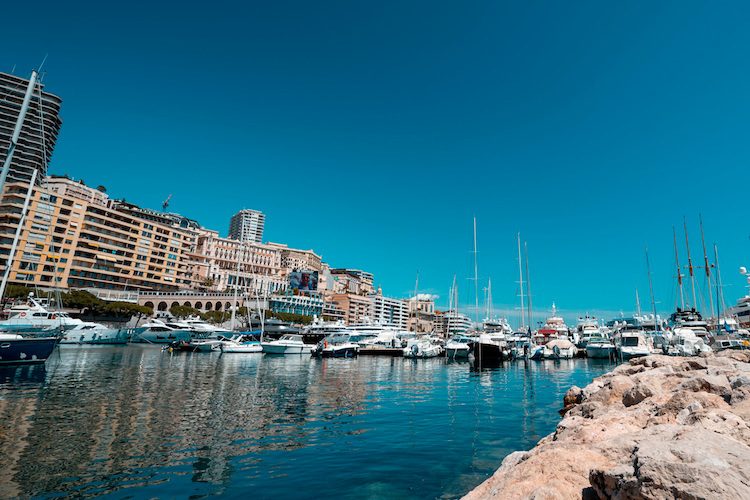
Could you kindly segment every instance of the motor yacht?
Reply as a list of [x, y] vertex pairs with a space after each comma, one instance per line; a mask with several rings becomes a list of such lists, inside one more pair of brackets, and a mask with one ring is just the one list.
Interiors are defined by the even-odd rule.
[[315, 357], [352, 357], [357, 355], [360, 348], [359, 344], [351, 340], [351, 334], [339, 332], [329, 335], [319, 342], [317, 346], [312, 349], [311, 354]]
[[63, 332], [63, 336], [60, 342], [62, 344], [127, 344], [132, 339], [134, 335], [138, 335], [146, 330], [146, 327], [136, 328], [109, 328], [94, 322], [82, 322], [76, 326]]
[[141, 326], [146, 329], [133, 336], [133, 342], [159, 343], [166, 344], [177, 341], [189, 342], [195, 335], [193, 331], [186, 327], [176, 326], [173, 322], [173, 326], [170, 326], [160, 319], [152, 318]]
[[467, 336], [457, 336], [448, 340], [445, 345], [445, 355], [450, 359], [464, 359], [468, 358], [472, 350], [472, 343], [477, 339]]
[[260, 342], [258, 339], [262, 332], [258, 331], [252, 332], [243, 332], [235, 334], [234, 336], [221, 342], [220, 349], [223, 353], [261, 353], [263, 350]]
[[407, 358], [430, 358], [439, 356], [442, 352], [442, 347], [429, 339], [423, 337], [421, 338], [413, 338], [408, 340], [406, 346], [403, 350], [403, 356]]
[[263, 353], [268, 354], [310, 354], [314, 346], [303, 342], [303, 337], [298, 334], [286, 334], [277, 340], [261, 342]]

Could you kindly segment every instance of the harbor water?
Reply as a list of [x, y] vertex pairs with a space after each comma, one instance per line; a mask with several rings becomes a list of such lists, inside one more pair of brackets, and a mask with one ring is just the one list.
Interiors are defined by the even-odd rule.
[[508, 453], [533, 447], [540, 438], [555, 430], [564, 392], [572, 385], [582, 386], [615, 366], [604, 360], [515, 361], [486, 367], [439, 358], [416, 360], [386, 357], [321, 359], [304, 356], [272, 356], [257, 354], [171, 353], [152, 345], [120, 346], [61, 346], [44, 365], [0, 368], [0, 498], [108, 498], [113, 499], [254, 498], [258, 499], [331, 498], [388, 498], [411, 499], [456, 498], [467, 493], [493, 473]]

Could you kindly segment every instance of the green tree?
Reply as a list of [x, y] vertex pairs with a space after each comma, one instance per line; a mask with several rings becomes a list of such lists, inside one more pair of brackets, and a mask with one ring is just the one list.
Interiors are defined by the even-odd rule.
[[193, 315], [200, 315], [200, 311], [194, 308], [188, 306], [180, 305], [171, 307], [169, 311], [173, 316], [180, 318], [186, 318]]
[[87, 291], [83, 290], [71, 290], [70, 292], [61, 294], [62, 306], [67, 308], [78, 309], [80, 314], [86, 309], [87, 309], [93, 312], [100, 308], [104, 305], [104, 301]]
[[148, 316], [153, 314], [153, 310], [149, 307], [143, 306], [128, 302], [103, 302], [96, 310], [97, 315], [113, 316], [124, 319], [129, 319], [136, 316], [139, 320], [143, 316]]
[[220, 311], [212, 310], [200, 315], [203, 320], [213, 324], [218, 324], [223, 323], [229, 320], [231, 316], [231, 313], [227, 311]]

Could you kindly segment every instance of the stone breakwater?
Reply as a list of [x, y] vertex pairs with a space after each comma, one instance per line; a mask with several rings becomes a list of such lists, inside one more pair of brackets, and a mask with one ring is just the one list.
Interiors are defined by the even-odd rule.
[[583, 389], [574, 386], [567, 391], [564, 400], [563, 417], [555, 432], [544, 438], [532, 450], [515, 452], [506, 457], [495, 474], [463, 498], [468, 499], [584, 499], [750, 499], [750, 351], [725, 351], [696, 358], [671, 357], [658, 355], [635, 359], [596, 379]]

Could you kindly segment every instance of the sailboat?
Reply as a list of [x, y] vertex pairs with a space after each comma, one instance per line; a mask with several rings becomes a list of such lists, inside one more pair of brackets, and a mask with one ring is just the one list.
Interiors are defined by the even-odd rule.
[[[495, 361], [501, 361], [510, 358], [510, 352], [506, 338], [506, 331], [502, 327], [500, 330], [492, 331], [485, 331], [479, 335], [478, 339], [472, 343], [472, 353], [476, 362]], [[476, 257], [476, 219], [474, 219], [474, 266], [475, 274], [474, 279], [476, 288], [476, 284], [478, 279]], [[478, 308], [478, 297], [476, 307]]]
[[[261, 321], [261, 331], [239, 332], [231, 337], [220, 342], [219, 347], [222, 353], [262, 353], [263, 349], [259, 340], [256, 339], [256, 335], [261, 339], [263, 334], [263, 324]], [[235, 324], [237, 304], [237, 296], [240, 277], [241, 255], [243, 245], [241, 242], [238, 252], [237, 272], [235, 285], [234, 289], [232, 311], [230, 323], [230, 329], [233, 330]]]
[[[59, 343], [60, 337], [46, 335], [37, 337], [2, 331], [0, 335], [0, 364], [21, 364], [44, 363]], [[18, 141], [27, 111], [35, 88], [38, 75], [38, 71], [33, 71], [29, 82], [9, 146], [0, 178], [0, 194], [2, 192], [4, 185]], [[4, 293], [12, 266], [12, 262], [21, 232], [25, 222], [31, 196], [39, 170], [34, 169], [31, 178], [13, 242], [6, 262], [6, 266], [0, 287], [0, 299]], [[40, 107], [42, 102], [40, 89], [39, 97]]]

